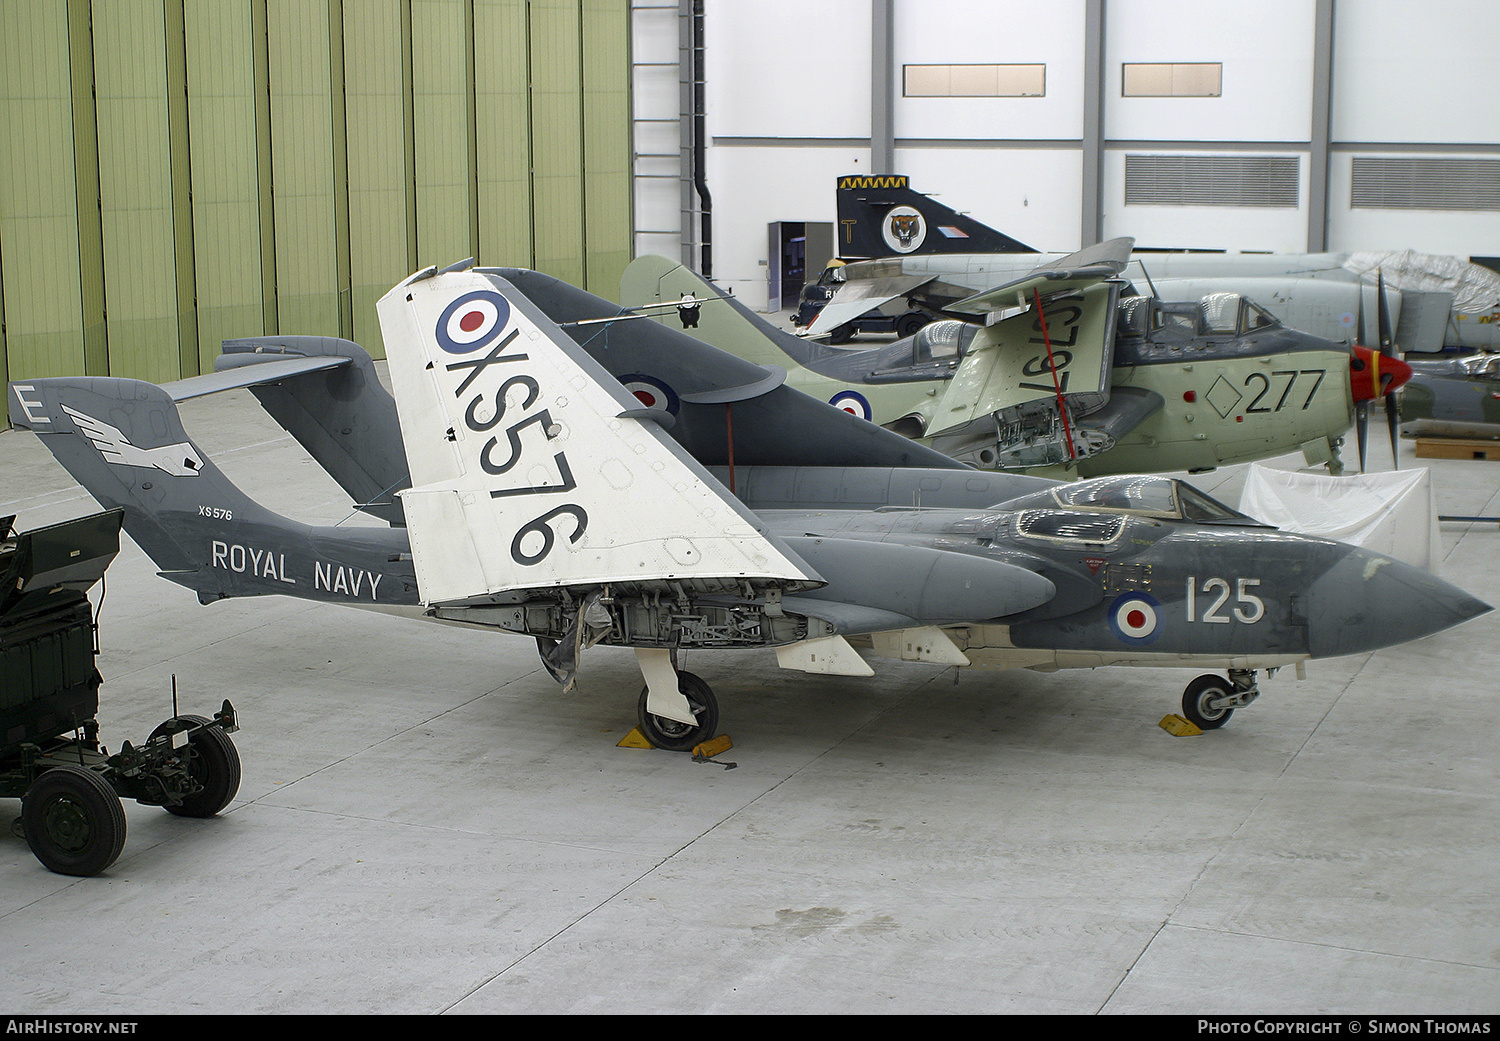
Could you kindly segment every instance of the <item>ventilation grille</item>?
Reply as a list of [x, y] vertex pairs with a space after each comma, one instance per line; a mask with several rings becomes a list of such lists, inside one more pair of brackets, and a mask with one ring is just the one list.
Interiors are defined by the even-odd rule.
[[1353, 159], [1352, 206], [1356, 208], [1450, 210], [1500, 210], [1500, 159], [1480, 159], [1358, 158]]
[[1126, 205], [1263, 207], [1294, 208], [1299, 206], [1300, 157], [1126, 155]]

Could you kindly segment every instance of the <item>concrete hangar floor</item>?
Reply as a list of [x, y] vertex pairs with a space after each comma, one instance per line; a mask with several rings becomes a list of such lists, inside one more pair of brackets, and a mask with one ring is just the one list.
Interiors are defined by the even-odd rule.
[[[0, 959], [7, 1014], [344, 1013], [1494, 1013], [1500, 1005], [1500, 801], [1495, 734], [1500, 731], [1500, 610], [1418, 643], [1283, 671], [1222, 731], [1175, 738], [1158, 727], [1192, 674], [1185, 670], [966, 671], [888, 662], [868, 681], [778, 671], [773, 654], [695, 653], [686, 664], [716, 687], [734, 749], [709, 764], [679, 753], [616, 747], [634, 725], [640, 677], [631, 652], [597, 648], [585, 654], [580, 691], [562, 696], [529, 641], [274, 597], [200, 605], [125, 539], [100, 608], [101, 736], [112, 751], [168, 718], [175, 674], [183, 712], [211, 713], [228, 696], [240, 712], [244, 783], [221, 817], [195, 821], [129, 802], [125, 853], [102, 875], [84, 880], [48, 873], [9, 829], [0, 829]], [[193, 437], [255, 499], [300, 519], [331, 524], [348, 516], [347, 499], [244, 391], [182, 404]], [[22, 530], [94, 512], [96, 506], [28, 432], [0, 431], [0, 515], [19, 511]], [[1445, 577], [1500, 605], [1500, 526], [1444, 524]], [[1500, 463], [1421, 460], [1433, 469], [1442, 514], [1500, 514]], [[1234, 467], [1194, 481], [1234, 505], [1243, 475]], [[1379, 424], [1372, 424], [1372, 469], [1390, 465]]]

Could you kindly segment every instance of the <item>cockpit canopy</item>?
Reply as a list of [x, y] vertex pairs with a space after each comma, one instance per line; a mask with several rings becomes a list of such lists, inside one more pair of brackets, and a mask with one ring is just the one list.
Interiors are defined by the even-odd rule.
[[932, 362], [955, 361], [963, 357], [978, 331], [978, 327], [963, 321], [945, 320], [928, 323], [914, 335], [912, 342], [912, 363], [918, 365]]
[[1070, 510], [1094, 513], [1116, 513], [1202, 524], [1219, 524], [1265, 526], [1259, 522], [1228, 507], [1181, 480], [1158, 475], [1118, 475], [1062, 484], [999, 504], [995, 509], [1012, 510]]
[[1164, 302], [1154, 297], [1129, 297], [1122, 299], [1119, 306], [1120, 330], [1123, 335], [1144, 338], [1163, 332], [1197, 336], [1240, 336], [1280, 324], [1278, 319], [1255, 302], [1238, 293], [1210, 293], [1197, 302]]

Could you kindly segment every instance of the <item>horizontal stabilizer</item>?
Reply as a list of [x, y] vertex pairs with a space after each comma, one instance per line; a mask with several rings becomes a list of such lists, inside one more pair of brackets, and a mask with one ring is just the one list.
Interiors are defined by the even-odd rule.
[[175, 401], [182, 401], [223, 391], [279, 382], [295, 377], [347, 365], [351, 359], [338, 357], [307, 357], [263, 359], [262, 355], [247, 355], [236, 358], [236, 364], [217, 371], [161, 385], [162, 389]]
[[314, 527], [277, 515], [249, 498], [188, 438], [175, 402], [161, 387], [141, 381], [106, 377], [55, 377], [11, 384], [9, 414], [16, 427], [31, 430], [86, 490], [105, 508], [123, 510], [124, 529], [168, 579], [194, 590], [205, 603], [226, 597], [279, 594], [332, 602], [411, 605], [415, 603], [404, 532], [378, 527]]
[[[216, 363], [217, 376], [231, 378], [242, 372], [253, 395], [272, 418], [293, 436], [338, 484], [348, 493], [357, 509], [395, 525], [405, 523], [396, 493], [410, 484], [395, 402], [381, 382], [369, 354], [355, 342], [331, 336], [279, 335], [226, 339]], [[283, 376], [278, 379], [254, 379], [257, 373]]]

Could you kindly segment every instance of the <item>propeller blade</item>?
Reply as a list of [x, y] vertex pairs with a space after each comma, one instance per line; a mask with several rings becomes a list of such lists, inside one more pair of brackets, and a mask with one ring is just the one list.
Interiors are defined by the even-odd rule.
[[1383, 355], [1391, 356], [1395, 354], [1388, 303], [1383, 275], [1383, 271], [1377, 269], [1378, 330], [1380, 350]]
[[1361, 346], [1366, 346], [1366, 328], [1365, 305], [1362, 281], [1359, 285], [1359, 304], [1356, 317], [1357, 323], [1355, 343]]
[[1399, 407], [1394, 393], [1386, 393], [1385, 398], [1385, 407], [1392, 454], [1393, 470], [1399, 470]]
[[1368, 401], [1359, 401], [1356, 406], [1356, 426], [1359, 463], [1361, 473], [1366, 472], [1366, 460], [1368, 429]]

